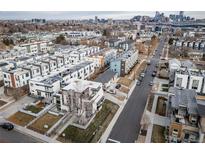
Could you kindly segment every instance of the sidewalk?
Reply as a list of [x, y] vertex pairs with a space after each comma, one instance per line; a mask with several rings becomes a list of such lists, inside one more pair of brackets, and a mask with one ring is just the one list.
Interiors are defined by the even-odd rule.
[[153, 129], [153, 125], [154, 121], [155, 113], [157, 105], [158, 96], [156, 94], [153, 101], [153, 104], [151, 112], [149, 118], [150, 116], [150, 125], [148, 127], [147, 133], [145, 141], [145, 143], [150, 143], [151, 141], [152, 133]]

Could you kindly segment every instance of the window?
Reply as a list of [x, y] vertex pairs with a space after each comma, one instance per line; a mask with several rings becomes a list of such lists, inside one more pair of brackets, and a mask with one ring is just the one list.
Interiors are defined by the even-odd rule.
[[200, 80], [193, 80], [192, 85], [192, 89], [196, 89], [194, 90], [198, 89], [199, 81]]
[[172, 132], [172, 136], [175, 137], [179, 136], [178, 135], [178, 129], [174, 129]]
[[182, 85], [182, 78], [177, 78], [176, 81], [176, 85], [177, 87], [181, 87]]
[[7, 78], [6, 74], [4, 74], [4, 78]]
[[26, 77], [29, 77], [29, 73], [26, 73]]

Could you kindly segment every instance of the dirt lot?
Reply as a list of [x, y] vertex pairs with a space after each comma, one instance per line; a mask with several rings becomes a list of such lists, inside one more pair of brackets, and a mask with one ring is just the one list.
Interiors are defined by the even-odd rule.
[[164, 127], [157, 125], [153, 125], [153, 128], [151, 142], [154, 143], [165, 143], [165, 133], [164, 135], [165, 131], [165, 127]]
[[129, 88], [123, 87], [124, 86], [120, 87], [120, 89], [119, 90], [124, 93], [128, 94], [129, 92]]
[[131, 80], [126, 77], [120, 77], [118, 81], [116, 82], [123, 85], [127, 87], [130, 87], [132, 82], [132, 80]]
[[167, 101], [167, 99], [163, 97], [158, 97], [157, 106], [156, 110], [156, 114], [158, 114], [162, 116], [165, 116], [166, 114], [166, 105], [165, 101]]
[[8, 120], [16, 124], [21, 126], [25, 126], [34, 119], [35, 119], [35, 117], [21, 112], [16, 112], [16, 113], [8, 118]]
[[65, 137], [61, 136], [63, 135], [61, 134], [58, 139], [59, 140], [62, 142], [75, 142], [80, 143], [78, 142], [84, 143], [93, 142], [91, 143], [96, 143], [100, 138], [103, 133], [107, 127], [118, 109], [118, 106], [107, 100], [106, 99], [102, 106], [102, 108], [97, 114], [87, 129], [82, 129], [72, 126], [68, 126], [64, 131]]
[[[42, 134], [44, 134], [58, 121], [61, 117], [62, 116], [58, 116], [48, 113], [47, 113], [41, 117], [32, 124], [29, 126], [28, 127], [28, 128], [33, 130]], [[46, 128], [43, 126], [47, 125], [48, 127]]]

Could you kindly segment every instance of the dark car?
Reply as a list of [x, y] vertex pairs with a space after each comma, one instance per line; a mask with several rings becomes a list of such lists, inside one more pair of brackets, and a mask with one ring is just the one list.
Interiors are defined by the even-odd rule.
[[119, 89], [121, 86], [121, 84], [118, 84], [114, 87], [117, 89]]
[[156, 73], [154, 71], [152, 74], [152, 77], [155, 77], [156, 75]]
[[10, 131], [10, 130], [14, 129], [14, 125], [10, 123], [6, 123], [8, 122], [0, 124], [0, 126], [4, 129], [6, 129]]
[[141, 82], [138, 80], [137, 79], [136, 85], [139, 86], [141, 85]]

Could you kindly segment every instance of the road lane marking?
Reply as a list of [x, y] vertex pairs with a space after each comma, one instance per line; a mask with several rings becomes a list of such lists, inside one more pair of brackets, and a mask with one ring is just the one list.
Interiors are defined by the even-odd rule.
[[107, 140], [115, 143], [121, 143], [118, 141], [110, 138]]

